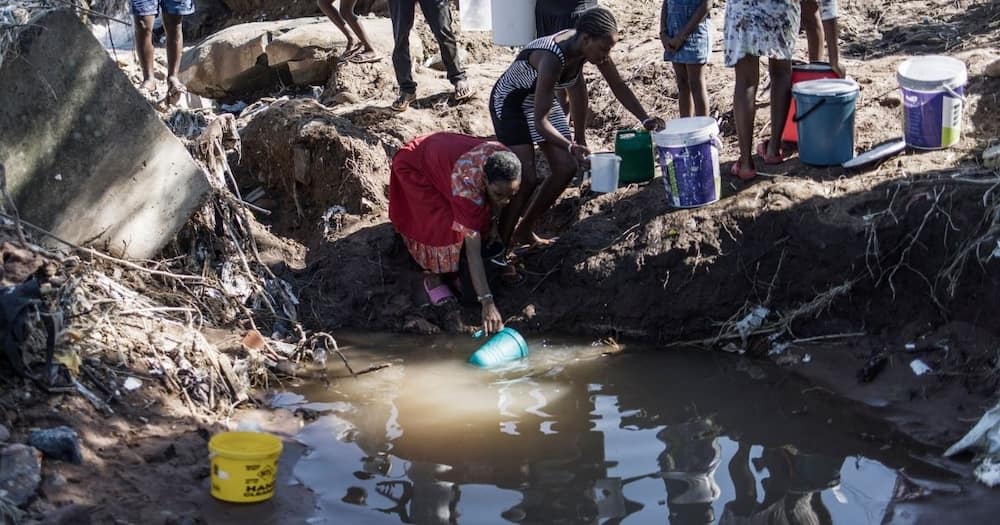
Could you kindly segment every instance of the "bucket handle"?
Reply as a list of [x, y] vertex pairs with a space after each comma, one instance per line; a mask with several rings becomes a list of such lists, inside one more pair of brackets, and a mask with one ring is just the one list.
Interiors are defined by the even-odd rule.
[[942, 85], [943, 89], [949, 93], [952, 97], [960, 99], [964, 105], [967, 101], [965, 96], [956, 92], [950, 87], [946, 85]]
[[826, 98], [821, 98], [816, 104], [809, 108], [806, 112], [801, 115], [795, 115], [793, 118], [793, 122], [797, 123], [806, 118], [824, 104], [825, 104], [827, 100]]

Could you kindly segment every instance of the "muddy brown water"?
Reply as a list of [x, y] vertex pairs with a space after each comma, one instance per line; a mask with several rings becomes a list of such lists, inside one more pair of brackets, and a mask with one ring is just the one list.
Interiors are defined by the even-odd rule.
[[[940, 473], [913, 459], [922, 452], [894, 439], [892, 432], [789, 376], [786, 371], [726, 355], [696, 352], [632, 352], [614, 356], [603, 355], [609, 348], [573, 340], [528, 338], [532, 353], [528, 359], [497, 370], [477, 370], [463, 362], [478, 344], [465, 337], [415, 338], [396, 335], [368, 335], [339, 338], [355, 368], [388, 361], [394, 366], [358, 378], [300, 385], [295, 391], [329, 411], [304, 426], [296, 438], [308, 451], [291, 463], [291, 485], [300, 483], [316, 494], [316, 511], [307, 523], [393, 524], [498, 523], [882, 523], [892, 506], [892, 496], [902, 476], [947, 483]], [[342, 374], [343, 366], [331, 361], [331, 374]]]

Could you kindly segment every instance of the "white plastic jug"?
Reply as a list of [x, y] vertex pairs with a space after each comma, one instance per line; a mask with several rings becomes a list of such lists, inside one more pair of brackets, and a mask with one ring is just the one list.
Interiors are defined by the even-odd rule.
[[536, 0], [497, 0], [492, 3], [493, 40], [495, 44], [505, 46], [522, 46], [534, 40], [536, 31], [535, 16], [535, 10]]
[[621, 157], [609, 152], [610, 153], [598, 153], [587, 156], [591, 164], [590, 172], [591, 174], [591, 190], [595, 192], [602, 193], [614, 192], [618, 188], [619, 172]]
[[[492, 28], [491, 9], [492, 11], [491, 0], [462, 0], [459, 6], [460, 26], [463, 31], [490, 31]], [[499, 2], [504, 2], [510, 0], [499, 0]]]

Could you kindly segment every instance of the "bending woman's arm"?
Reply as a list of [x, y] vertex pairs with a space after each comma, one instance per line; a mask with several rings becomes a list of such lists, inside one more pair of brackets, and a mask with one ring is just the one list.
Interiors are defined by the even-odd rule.
[[620, 103], [639, 120], [640, 120], [645, 128], [651, 130], [664, 128], [664, 121], [658, 117], [650, 117], [631, 89], [625, 83], [611, 57], [596, 65], [608, 84], [611, 90]]
[[482, 241], [480, 235], [465, 236], [464, 244], [468, 261], [473, 287], [482, 306], [482, 314], [483, 330], [486, 335], [500, 331], [504, 325], [503, 320], [494, 303], [487, 279], [482, 254]]
[[[557, 146], [575, 155], [585, 156], [590, 153], [582, 146], [577, 147], [572, 140], [563, 136], [550, 122], [549, 118], [555, 96], [555, 86], [562, 69], [562, 65], [559, 59], [552, 53], [536, 53], [537, 58], [532, 57], [532, 62], [538, 73], [535, 92], [534, 122], [535, 128], [546, 142]], [[572, 104], [573, 95], [570, 95]]]

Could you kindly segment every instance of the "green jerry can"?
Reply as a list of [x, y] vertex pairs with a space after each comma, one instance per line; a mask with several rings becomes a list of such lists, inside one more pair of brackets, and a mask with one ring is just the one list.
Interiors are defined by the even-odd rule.
[[652, 180], [654, 176], [654, 167], [652, 143], [650, 132], [646, 130], [623, 129], [618, 131], [615, 143], [615, 152], [622, 160], [620, 165], [619, 186], [635, 183], [642, 183]]

